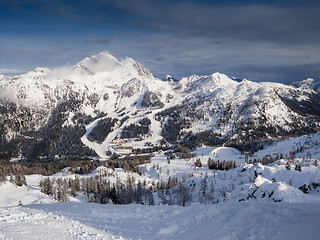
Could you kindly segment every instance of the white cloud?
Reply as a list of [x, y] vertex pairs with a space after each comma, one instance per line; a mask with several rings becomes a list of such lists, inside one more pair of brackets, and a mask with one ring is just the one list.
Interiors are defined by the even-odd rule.
[[0, 88], [0, 100], [3, 99], [8, 99], [14, 102], [17, 102], [18, 101], [13, 92], [12, 91], [12, 90], [1, 87]]
[[61, 79], [65, 78], [71, 75], [73, 71], [72, 66], [71, 66], [68, 64], [60, 67], [56, 67], [52, 69], [49, 71], [47, 76], [46, 79], [50, 81], [54, 80]]
[[17, 74], [22, 73], [25, 71], [18, 69], [3, 68], [0, 68], [0, 74]]

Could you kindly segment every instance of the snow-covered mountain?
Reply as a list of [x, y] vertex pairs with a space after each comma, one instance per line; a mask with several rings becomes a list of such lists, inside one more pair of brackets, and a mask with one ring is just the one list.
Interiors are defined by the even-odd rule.
[[319, 93], [311, 78], [294, 85], [286, 85], [278, 83], [259, 83], [246, 80], [236, 81], [219, 72], [208, 76], [191, 75], [178, 81], [168, 75], [165, 80], [160, 80], [141, 64], [130, 58], [119, 60], [107, 53], [103, 52], [89, 58], [84, 59], [73, 66], [66, 66], [54, 69], [37, 68], [28, 73], [13, 77], [0, 75], [0, 146], [0, 158], [7, 159], [20, 156], [28, 158], [66, 156], [80, 157], [97, 156], [104, 158], [113, 153], [127, 153], [134, 149], [160, 145], [171, 145], [177, 143], [193, 146], [203, 144], [225, 144], [238, 147], [242, 150], [257, 150], [262, 142], [289, 136], [296, 136], [319, 131], [320, 101]]

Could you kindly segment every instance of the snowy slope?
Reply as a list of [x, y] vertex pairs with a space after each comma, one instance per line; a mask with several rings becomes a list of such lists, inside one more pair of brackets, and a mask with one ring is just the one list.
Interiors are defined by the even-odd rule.
[[[140, 166], [142, 174], [126, 172], [121, 169], [112, 170], [103, 166], [99, 167], [90, 174], [76, 176], [80, 179], [95, 176], [104, 178], [112, 183], [119, 181], [126, 182], [129, 176], [134, 177], [136, 182], [145, 180], [147, 185], [160, 181], [166, 181], [170, 178], [177, 178], [185, 181], [192, 198], [186, 207], [162, 205], [162, 201], [157, 192], [154, 193], [156, 205], [152, 206], [136, 204], [122, 205], [88, 203], [85, 195], [80, 194], [75, 198], [69, 196], [71, 202], [63, 203], [58, 203], [51, 197], [40, 192], [39, 181], [45, 177], [38, 175], [27, 176], [27, 186], [17, 187], [8, 181], [0, 186], [0, 238], [5, 239], [160, 239], [300, 239], [318, 239], [320, 232], [318, 225], [320, 218], [320, 196], [319, 187], [315, 187], [312, 183], [320, 184], [320, 169], [312, 161], [302, 166], [302, 172], [294, 170], [294, 162], [290, 171], [276, 161], [267, 167], [260, 164], [246, 164], [237, 157], [242, 156], [237, 149], [224, 147], [213, 148], [209, 147], [203, 147], [196, 150], [197, 156], [190, 159], [171, 159], [169, 164], [165, 155], [154, 156], [151, 162]], [[222, 160], [227, 157], [236, 161], [238, 166], [228, 171], [208, 170], [207, 161], [209, 157]], [[284, 146], [294, 142], [309, 143], [310, 147], [309, 151], [314, 153], [317, 148], [315, 143], [318, 138], [318, 134], [299, 138], [291, 139], [273, 146], [273, 150], [278, 146]], [[66, 167], [63, 171], [48, 177], [52, 179], [65, 178], [74, 179], [76, 175], [70, 172]], [[206, 200], [201, 199], [204, 179], [207, 183]], [[298, 188], [303, 185], [310, 186], [310, 190], [307, 195]], [[194, 163], [199, 157], [204, 166], [195, 168]], [[19, 201], [23, 202], [23, 206], [18, 206]], [[282, 159], [280, 163], [287, 161]]]
[[320, 214], [320, 204], [276, 204], [246, 203], [232, 204], [224, 203], [211, 206], [196, 204], [188, 207], [172, 206], [152, 206], [130, 205], [123, 206], [109, 205], [101, 205], [85, 203], [65, 203], [63, 204], [37, 205], [9, 208], [0, 208], [0, 213], [2, 217], [0, 221], [0, 236], [4, 239], [58, 239], [179, 239], [304, 239], [316, 240], [320, 232], [318, 225]]
[[16, 206], [19, 205], [19, 202], [23, 204], [35, 204], [48, 203], [52, 203], [56, 202], [54, 199], [40, 192], [39, 187], [39, 181], [36, 182], [37, 186], [33, 186], [31, 185], [19, 187], [9, 182], [5, 183], [2, 183], [1, 187], [0, 198], [0, 207], [12, 206]]
[[94, 228], [87, 225], [86, 224], [68, 217], [64, 217], [62, 213], [58, 214], [42, 210], [37, 210], [25, 207], [12, 207], [10, 208], [0, 208], [0, 238], [4, 239], [67, 239], [124, 239], [124, 238], [115, 236], [105, 231]]
[[[57, 203], [53, 201], [43, 201], [43, 195], [35, 184], [42, 178], [38, 175], [33, 175], [26, 178], [30, 185], [25, 187], [31, 189], [7, 188], [8, 183], [0, 186], [2, 197], [0, 211], [0, 239], [125, 239], [242, 239], [317, 239], [320, 232], [318, 225], [320, 218], [320, 198], [313, 195], [310, 199], [304, 193], [298, 194], [284, 182], [275, 183], [281, 191], [274, 193], [285, 195], [284, 202], [278, 202], [266, 201], [262, 198], [253, 198], [244, 202], [238, 202], [236, 196], [232, 196], [232, 192], [228, 195], [229, 201], [208, 205], [196, 203], [184, 207], [180, 206], [157, 205], [153, 206], [132, 204], [128, 205], [121, 205], [88, 203], [81, 197], [76, 200], [72, 198], [70, 202], [64, 203]], [[216, 185], [217, 189], [225, 182], [229, 184], [234, 182], [229, 175], [237, 175], [237, 181], [244, 181], [239, 174], [239, 169], [235, 169], [236, 172], [228, 171], [225, 177], [223, 172], [218, 173]], [[256, 166], [257, 171], [267, 177], [286, 174], [291, 171], [270, 167]], [[24, 191], [23, 206], [13, 206], [12, 201], [8, 198], [4, 200], [2, 196], [9, 195], [18, 199], [20, 190]], [[183, 167], [180, 163], [173, 161], [168, 165], [180, 172], [188, 173], [188, 166]], [[261, 189], [266, 190], [271, 184], [263, 186], [267, 181], [260, 175], [254, 183]], [[64, 172], [57, 174], [51, 178], [64, 177], [72, 177]], [[242, 174], [248, 178], [247, 174], [254, 166], [246, 165], [247, 170]], [[101, 167], [92, 174], [98, 174], [107, 169]], [[200, 170], [195, 176], [195, 179], [204, 177]], [[294, 177], [299, 176], [299, 172], [291, 170]], [[39, 201], [32, 201], [36, 195]], [[313, 175], [312, 170], [305, 175]], [[121, 181], [125, 181], [126, 177], [121, 177]], [[151, 163], [157, 165], [157, 160]], [[261, 190], [256, 191], [256, 197]], [[246, 182], [241, 187], [245, 188]], [[309, 203], [313, 196], [314, 200]]]
[[308, 159], [311, 157], [313, 159], [319, 159], [320, 157], [320, 133], [315, 133], [317, 134], [306, 135], [299, 137], [295, 138], [291, 138], [284, 140], [274, 142], [271, 146], [266, 147], [266, 148], [255, 153], [257, 157], [261, 158], [267, 155], [271, 155], [275, 153], [279, 154], [279, 156], [282, 152], [285, 158], [285, 155], [290, 156], [290, 152], [295, 152], [295, 158], [302, 160], [303, 158]]

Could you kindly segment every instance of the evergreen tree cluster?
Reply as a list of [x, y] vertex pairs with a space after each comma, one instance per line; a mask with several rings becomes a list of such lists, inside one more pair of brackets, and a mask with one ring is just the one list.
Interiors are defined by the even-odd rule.
[[194, 164], [196, 167], [202, 167], [202, 164], [200, 158], [196, 159], [196, 160]]
[[175, 187], [169, 188], [164, 188], [160, 189], [157, 193], [162, 205], [167, 205], [165, 204], [172, 205], [178, 205], [185, 206], [190, 204], [192, 200], [192, 196], [188, 187], [186, 183], [186, 181], [179, 181]]
[[236, 167], [236, 165], [235, 161], [222, 161], [216, 160], [218, 161], [212, 160], [210, 157], [208, 160], [208, 167], [209, 169], [222, 170], [229, 170]]
[[13, 164], [7, 165], [3, 164], [0, 164], [0, 184], [7, 181], [9, 176], [10, 181], [18, 186], [22, 186], [27, 184], [24, 170], [19, 165]]
[[285, 167], [287, 171], [288, 170], [291, 170], [291, 165], [289, 160], [288, 160]]
[[213, 184], [213, 179], [209, 180], [207, 173], [206, 173], [205, 177], [201, 179], [200, 184], [199, 192], [198, 197], [200, 203], [203, 204], [215, 203], [214, 195], [215, 191], [214, 182]]
[[39, 112], [35, 112], [31, 114], [26, 107], [19, 106], [14, 102], [7, 101], [3, 98], [0, 98], [0, 160], [9, 160], [12, 158], [17, 157], [25, 139], [18, 134], [16, 134], [10, 138], [8, 138], [8, 132], [21, 132], [30, 131], [33, 127], [36, 122], [41, 122], [42, 118], [43, 111], [39, 109]]
[[173, 178], [169, 177], [167, 181], [162, 180], [157, 182], [155, 186], [153, 182], [152, 184], [160, 200], [160, 204], [164, 205], [168, 204], [169, 205], [178, 205], [185, 206], [190, 204], [192, 200], [192, 197], [189, 186], [188, 187], [186, 179], [187, 181], [188, 176], [184, 176], [182, 180], [178, 180], [178, 178]]
[[[41, 192], [43, 192], [43, 193], [54, 197], [57, 201], [62, 202], [66, 202], [70, 199], [68, 197], [69, 189], [71, 181], [76, 181], [74, 180], [63, 179], [61, 178], [50, 180], [50, 178], [44, 178], [46, 179], [40, 181]], [[76, 178], [76, 179], [80, 180], [77, 178]]]
[[103, 164], [103, 162], [87, 160], [73, 160], [63, 159], [59, 161], [42, 162], [36, 161], [34, 162], [24, 161], [16, 163], [6, 162], [0, 162], [0, 176], [6, 176], [15, 175], [16, 173], [20, 173], [23, 175], [27, 175], [38, 174], [46, 176], [52, 175], [57, 173], [61, 171], [65, 168], [69, 167], [68, 171], [72, 173], [84, 174], [91, 173], [95, 169]]
[[278, 157], [272, 158], [274, 157], [268, 157], [270, 158], [265, 157], [264, 156], [260, 162], [264, 165], [267, 165], [272, 163], [276, 161], [277, 159], [278, 161]]
[[125, 126], [122, 131], [121, 136], [122, 139], [129, 138], [140, 138], [144, 135], [145, 135], [149, 134], [150, 130], [150, 127], [149, 127], [151, 123], [150, 119], [146, 118], [142, 118], [138, 123], [139, 124], [130, 124], [129, 126]]
[[[69, 111], [75, 110], [76, 106], [79, 106], [80, 102], [76, 101], [61, 102], [50, 114], [47, 124], [36, 130], [23, 133], [30, 138], [25, 139], [21, 147], [22, 155], [29, 161], [34, 161], [38, 159], [53, 159], [56, 155], [66, 157], [70, 157], [97, 156], [95, 152], [82, 144], [81, 137], [86, 133], [85, 125], [96, 119], [89, 116], [87, 116], [81, 113], [75, 113], [72, 119], [73, 125], [64, 125], [69, 115]], [[102, 116], [103, 112], [95, 117]]]
[[109, 118], [105, 118], [101, 120], [100, 120], [97, 124], [88, 135], [87, 137], [90, 141], [94, 141], [100, 143], [100, 144], [105, 140], [108, 135], [113, 129], [113, 128], [118, 121], [118, 120], [116, 117], [115, 119]]
[[195, 157], [196, 155], [195, 153], [191, 153], [189, 149], [186, 146], [182, 145], [176, 145], [173, 150], [173, 154], [174, 152], [179, 158], [184, 159], [189, 159]]
[[104, 165], [109, 168], [113, 169], [117, 168], [121, 168], [125, 170], [124, 171], [128, 172], [129, 171], [136, 172], [140, 174], [141, 174], [141, 172], [139, 166], [140, 165], [142, 165], [146, 163], [150, 163], [151, 161], [151, 155], [138, 155], [134, 156], [127, 156], [123, 158], [114, 158], [104, 162], [103, 165]]
[[295, 168], [296, 171], [301, 171], [299, 172], [303, 171], [301, 169], [301, 164], [300, 163], [296, 163]]
[[51, 180], [48, 177], [40, 182], [41, 190], [45, 194], [53, 196], [57, 201], [62, 202], [68, 201], [68, 195], [77, 196], [79, 193], [84, 194], [88, 197], [88, 201], [98, 203], [104, 204], [112, 202], [114, 204], [128, 204], [132, 203], [154, 205], [154, 201], [153, 194], [154, 188], [146, 186], [146, 181], [140, 182], [140, 180], [136, 183], [134, 177], [128, 176], [127, 180], [124, 184], [119, 178], [113, 185], [110, 181], [105, 180], [101, 175], [99, 176], [85, 178], [65, 179], [60, 178]]
[[[24, 176], [27, 175], [38, 174], [46, 176], [52, 175], [62, 171], [63, 169], [68, 168], [68, 172], [78, 174], [88, 174], [92, 172], [100, 166], [105, 166], [112, 169], [121, 168], [128, 172], [129, 171], [136, 172], [142, 174], [140, 170], [139, 165], [151, 162], [151, 155], [140, 155], [135, 156], [126, 156], [125, 158], [121, 158], [105, 161], [84, 160], [70, 159], [66, 159], [62, 158], [54, 161], [24, 161], [13, 163], [6, 161], [0, 161], [0, 182], [6, 181], [6, 177], [18, 175]], [[17, 179], [23, 179], [23, 177], [17, 177]]]
[[200, 132], [194, 133], [191, 131], [184, 133], [183, 132], [183, 136], [180, 141], [179, 144], [183, 145], [189, 149], [194, 149], [204, 144], [204, 145], [211, 146], [222, 145], [223, 141], [221, 135], [221, 134], [216, 133], [212, 130], [208, 130]]
[[191, 122], [182, 116], [182, 105], [179, 105], [172, 107], [160, 112], [155, 115], [155, 118], [157, 121], [161, 121], [162, 125], [162, 135], [166, 141], [172, 144], [177, 143], [178, 141], [181, 137], [181, 131], [190, 127], [191, 126]]
[[95, 152], [91, 149], [83, 145], [81, 138], [85, 133], [85, 127], [83, 126], [77, 126], [69, 127], [71, 126], [66, 126], [62, 128], [62, 134], [59, 140], [51, 149], [47, 157], [48, 158], [52, 158], [57, 155], [61, 157], [81, 157], [86, 156], [86, 157], [90, 156], [93, 157], [97, 156]]
[[168, 118], [167, 122], [163, 125], [162, 134], [162, 135], [166, 140], [167, 142], [172, 143], [176, 143], [178, 139], [182, 126], [181, 122], [177, 121], [177, 119], [169, 118]]
[[128, 175], [127, 179], [124, 183], [118, 178], [116, 182], [112, 183], [104, 178], [105, 176], [101, 175], [97, 175], [93, 177], [80, 178], [76, 177], [74, 179], [68, 178], [51, 179], [48, 177], [40, 181], [41, 192], [54, 197], [58, 202], [65, 202], [69, 200], [69, 195], [76, 196], [79, 194], [83, 194], [88, 197], [88, 201], [103, 204], [109, 203], [118, 204], [128, 204], [132, 203], [148, 205], [154, 205], [154, 193], [157, 192], [162, 204], [177, 205], [185, 206], [191, 203], [192, 197], [189, 187], [187, 186], [186, 177], [179, 181], [178, 178], [173, 178], [169, 177], [168, 181], [163, 180], [149, 184], [145, 180], [141, 182], [140, 180], [136, 181], [134, 177]]
[[[91, 156], [96, 156], [95, 152], [83, 145], [80, 139], [85, 134], [85, 124], [88, 124], [98, 118], [104, 116], [104, 113], [98, 113], [94, 118], [78, 112], [81, 101], [69, 99], [68, 101], [62, 101], [51, 111], [52, 106], [48, 106], [44, 109], [37, 109], [32, 112], [27, 108], [22, 106], [18, 106], [14, 103], [2, 105], [0, 102], [0, 124], [3, 126], [0, 130], [0, 159], [5, 160], [9, 160], [14, 157], [18, 157], [22, 153], [23, 158], [32, 161], [42, 158], [51, 159], [56, 155], [72, 157]], [[70, 112], [74, 113], [72, 120], [73, 124], [69, 125], [64, 125], [69, 116]], [[9, 140], [7, 137], [8, 131], [19, 133]]]

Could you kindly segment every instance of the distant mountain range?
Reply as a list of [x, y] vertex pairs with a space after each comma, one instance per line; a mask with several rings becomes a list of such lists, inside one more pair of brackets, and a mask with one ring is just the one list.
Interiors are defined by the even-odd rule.
[[84, 59], [75, 65], [55, 69], [37, 68], [25, 74], [13, 77], [0, 75], [0, 159], [24, 158], [29, 159], [78, 158], [96, 157], [105, 158], [115, 153], [124, 154], [139, 150], [164, 147], [169, 148], [178, 145], [190, 148], [201, 145], [226, 145], [236, 147], [242, 151], [255, 151], [262, 148], [264, 143], [291, 136], [299, 136], [320, 131], [320, 104], [319, 85], [310, 79], [289, 85], [267, 82], [255, 82], [247, 80], [234, 80], [221, 73], [201, 76], [194, 75], [177, 80], [168, 74], [163, 80], [154, 77], [143, 65], [128, 57], [120, 61], [107, 53], [103, 52], [89, 58]]

